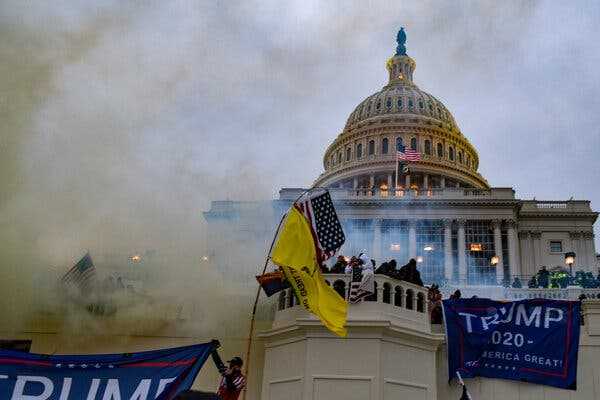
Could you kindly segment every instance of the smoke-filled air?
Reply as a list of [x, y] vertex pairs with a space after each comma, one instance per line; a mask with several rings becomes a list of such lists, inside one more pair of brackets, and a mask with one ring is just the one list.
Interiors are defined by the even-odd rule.
[[[386, 82], [385, 60], [394, 53], [396, 31], [403, 25], [409, 33], [408, 52], [417, 62], [415, 82], [427, 82], [424, 89], [440, 95], [480, 154], [480, 171], [494, 187], [513, 186], [522, 198], [590, 198], [595, 206], [600, 200], [600, 188], [590, 184], [598, 175], [600, 160], [590, 149], [600, 146], [599, 85], [596, 77], [599, 54], [592, 31], [598, 34], [598, 4], [581, 2], [572, 6], [549, 2], [503, 3], [497, 2], [449, 4], [429, 1], [364, 3], [296, 1], [292, 2], [102, 1], [4, 1], [0, 3], [0, 310], [0, 332], [19, 332], [51, 323], [55, 332], [81, 332], [69, 347], [73, 353], [85, 347], [86, 335], [121, 332], [122, 343], [105, 343], [98, 351], [120, 350], [131, 335], [162, 335], [169, 324], [169, 333], [189, 343], [220, 336], [225, 355], [242, 354], [259, 273], [269, 242], [250, 235], [238, 243], [209, 230], [203, 214], [214, 200], [272, 200], [280, 187], [309, 187], [322, 170], [323, 151], [340, 131], [353, 107]], [[106, 308], [90, 310], [61, 289], [59, 279], [88, 251], [93, 258], [100, 281], [111, 295], [98, 301]], [[224, 271], [211, 260], [210, 237], [227, 248], [233, 268]], [[269, 319], [269, 302], [262, 300], [259, 314]], [[173, 325], [173, 314], [182, 321]]]

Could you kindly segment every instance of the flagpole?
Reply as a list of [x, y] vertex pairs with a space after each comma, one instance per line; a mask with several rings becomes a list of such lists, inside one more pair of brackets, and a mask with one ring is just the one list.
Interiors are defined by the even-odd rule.
[[394, 196], [396, 196], [398, 188], [398, 163], [399, 165], [398, 154], [396, 150], [396, 156], [395, 160], [396, 160], [395, 164], [396, 170], [395, 181]]
[[[243, 390], [242, 395], [242, 400], [245, 400], [249, 379], [248, 380], [251, 349], [254, 330], [257, 306], [261, 291], [261, 287], [259, 283], [257, 290], [252, 310], [250, 325], [244, 364], [244, 374], [246, 378], [246, 385]], [[276, 230], [264, 263], [261, 275], [264, 275], [266, 271], [272, 250], [283, 222], [288, 213], [286, 211], [281, 218]], [[319, 187], [313, 187], [315, 188], [308, 189], [304, 191], [296, 198], [292, 204], [292, 206], [304, 195], [316, 189], [324, 189]]]

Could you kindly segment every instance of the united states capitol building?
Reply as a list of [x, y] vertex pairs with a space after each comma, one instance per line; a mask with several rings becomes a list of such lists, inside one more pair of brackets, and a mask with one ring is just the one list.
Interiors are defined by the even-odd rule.
[[[340, 253], [349, 256], [365, 251], [379, 263], [395, 258], [400, 265], [415, 257], [425, 284], [441, 283], [445, 294], [459, 288], [469, 296], [473, 294], [499, 299], [546, 298], [576, 299], [581, 295], [596, 298], [600, 290], [569, 286], [565, 288], [527, 288], [527, 280], [543, 266], [552, 269], [566, 268], [565, 253], [575, 252], [573, 271], [598, 273], [593, 228], [598, 215], [587, 200], [544, 201], [519, 199], [511, 187], [493, 187], [478, 171], [480, 157], [447, 108], [437, 98], [419, 88], [413, 79], [417, 63], [406, 53], [404, 31], [400, 31], [396, 52], [385, 64], [388, 79], [384, 86], [352, 109], [342, 129], [323, 153], [323, 171], [312, 186], [329, 188], [347, 237]], [[430, 322], [425, 288], [376, 274], [376, 295], [370, 300], [349, 307], [347, 339], [336, 338], [298, 304], [289, 290], [271, 301], [276, 309], [271, 327], [257, 334], [265, 353], [259, 358], [261, 383], [255, 390], [263, 400], [292, 399], [459, 399], [461, 390], [448, 382], [444, 327]], [[261, 239], [267, 246], [282, 215], [305, 188], [282, 188], [278, 199], [267, 202], [214, 201], [205, 216], [212, 233], [209, 244], [211, 261], [226, 275], [241, 267], [228, 250], [235, 245], [259, 263], [267, 248], [253, 249], [252, 244]], [[583, 309], [585, 322], [580, 339], [578, 390], [574, 392], [526, 383], [483, 378], [469, 380], [470, 391], [475, 399], [600, 398], [600, 300], [584, 300]], [[410, 163], [408, 172], [397, 176], [396, 150], [403, 147], [420, 152], [421, 160]], [[347, 289], [349, 276], [326, 274], [327, 282]], [[517, 277], [523, 287], [510, 287]]]
[[[497, 285], [518, 277], [531, 277], [542, 265], [550, 268], [565, 267], [565, 252], [576, 253], [573, 269], [598, 273], [593, 229], [598, 213], [592, 210], [588, 200], [547, 201], [518, 199], [513, 188], [492, 187], [478, 171], [479, 155], [461, 130], [449, 110], [435, 97], [419, 88], [413, 81], [416, 63], [407, 53], [403, 43], [399, 43], [396, 54], [386, 62], [387, 83], [382, 89], [367, 97], [351, 112], [342, 130], [324, 152], [322, 173], [312, 186], [329, 188], [347, 237], [342, 254], [355, 255], [364, 250], [379, 263], [392, 258], [403, 264], [410, 258], [416, 258], [424, 281], [433, 283], [445, 281], [461, 285]], [[282, 188], [278, 199], [267, 204], [229, 201], [213, 201], [211, 210], [204, 214], [212, 232], [220, 232], [209, 245], [215, 264], [225, 269], [229, 269], [227, 254], [213, 249], [228, 248], [220, 243], [224, 240], [240, 242], [250, 229], [253, 238], [264, 236], [268, 242], [280, 217], [305, 188]], [[396, 180], [396, 149], [402, 146], [419, 151], [422, 160], [410, 163], [408, 174], [401, 174]], [[238, 230], [236, 225], [227, 224], [233, 220], [246, 229]]]

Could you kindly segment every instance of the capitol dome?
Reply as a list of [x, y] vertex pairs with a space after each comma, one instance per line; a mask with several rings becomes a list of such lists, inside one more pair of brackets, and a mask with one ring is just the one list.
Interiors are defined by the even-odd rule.
[[[394, 187], [426, 192], [435, 189], [442, 189], [447, 187], [485, 189], [489, 188], [487, 181], [477, 172], [479, 160], [476, 150], [463, 135], [452, 115], [438, 99], [419, 88], [413, 81], [413, 75], [416, 65], [415, 61], [407, 55], [404, 45], [406, 37], [402, 28], [397, 37], [398, 45], [395, 55], [387, 61], [388, 83], [379, 91], [363, 100], [350, 115], [343, 130], [327, 149], [323, 160], [325, 171], [316, 181], [314, 185], [338, 188], [366, 188], [374, 190]], [[407, 173], [400, 173], [396, 181], [396, 152], [398, 148], [412, 149], [419, 154], [420, 160], [409, 162]]]

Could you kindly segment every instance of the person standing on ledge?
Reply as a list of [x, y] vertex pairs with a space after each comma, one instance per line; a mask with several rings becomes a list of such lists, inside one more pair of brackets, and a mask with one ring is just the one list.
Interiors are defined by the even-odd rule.
[[229, 368], [222, 373], [222, 378], [217, 393], [222, 400], [238, 400], [239, 395], [246, 385], [246, 379], [242, 373], [241, 370], [243, 364], [243, 360], [239, 357], [235, 357], [229, 361]]

